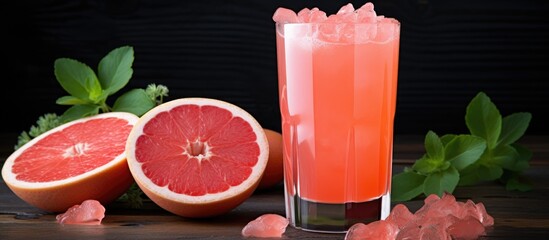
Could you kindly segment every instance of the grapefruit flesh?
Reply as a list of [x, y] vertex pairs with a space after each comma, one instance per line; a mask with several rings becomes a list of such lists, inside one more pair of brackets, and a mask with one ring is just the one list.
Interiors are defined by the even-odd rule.
[[29, 204], [47, 211], [56, 212], [61, 212], [88, 199], [95, 199], [103, 204], [107, 204], [116, 199], [126, 191], [133, 184], [133, 179], [129, 171], [125, 157], [125, 144], [130, 131], [139, 118], [133, 114], [120, 112], [105, 113], [77, 120], [64, 124], [42, 134], [18, 149], [8, 157], [2, 169], [2, 177], [10, 189], [18, 196]]
[[209, 217], [226, 213], [239, 205], [249, 197], [257, 187], [268, 161], [269, 147], [265, 133], [258, 122], [244, 110], [232, 104], [218, 100], [206, 98], [182, 98], [159, 105], [142, 116], [131, 132], [126, 145], [128, 164], [136, 182], [146, 195], [159, 206], [175, 214], [186, 217]]

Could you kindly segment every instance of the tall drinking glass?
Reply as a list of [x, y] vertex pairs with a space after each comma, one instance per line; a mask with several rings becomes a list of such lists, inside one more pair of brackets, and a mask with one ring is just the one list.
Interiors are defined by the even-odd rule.
[[396, 19], [386, 18], [373, 23], [276, 23], [276, 34], [280, 107], [281, 111], [284, 155], [284, 178], [286, 214], [292, 226], [304, 230], [322, 232], [346, 232], [351, 225], [360, 222], [365, 223], [386, 218], [390, 210], [390, 201], [393, 131], [396, 100], [400, 29], [400, 24]]

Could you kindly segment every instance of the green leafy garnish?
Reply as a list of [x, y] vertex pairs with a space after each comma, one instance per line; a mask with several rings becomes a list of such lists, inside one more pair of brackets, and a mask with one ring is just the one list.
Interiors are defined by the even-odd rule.
[[42, 116], [36, 121], [36, 125], [31, 126], [28, 132], [23, 131], [18, 137], [17, 145], [15, 145], [15, 149], [17, 149], [21, 146], [43, 133], [60, 125], [61, 121], [60, 117], [54, 113], [47, 113]]
[[[37, 119], [36, 125], [32, 126], [28, 132], [23, 131], [18, 138], [15, 149], [19, 148], [41, 134], [62, 124], [85, 117], [95, 115], [101, 112], [109, 112], [113, 111], [128, 112], [140, 116], [163, 102], [163, 98], [168, 96], [168, 88], [162, 85], [151, 84], [145, 89], [138, 88], [130, 90], [120, 95], [114, 102], [112, 108], [108, 103], [108, 97], [118, 92], [128, 84], [133, 74], [132, 66], [134, 59], [134, 52], [131, 46], [123, 46], [113, 50], [100, 60], [97, 73], [89, 66], [76, 60], [68, 58], [59, 58], [54, 63], [54, 75], [61, 86], [68, 94], [57, 99], [56, 104], [70, 106], [63, 114], [47, 113]], [[142, 192], [135, 184], [130, 190], [119, 199], [125, 201], [132, 207], [139, 207], [142, 202], [141, 198]]]
[[143, 199], [142, 197], [143, 193], [141, 189], [134, 183], [123, 195], [119, 197], [118, 201], [121, 202], [125, 203], [129, 208], [141, 208], [143, 205]]
[[118, 92], [127, 85], [133, 74], [132, 66], [134, 59], [134, 52], [131, 46], [123, 46], [113, 50], [100, 60], [97, 74], [87, 65], [76, 60], [68, 58], [58, 58], [54, 64], [54, 75], [61, 86], [69, 95], [60, 97], [56, 100], [56, 104], [70, 106], [63, 114], [47, 113], [39, 118], [35, 126], [30, 127], [29, 132], [22, 132], [15, 147], [17, 149], [35, 137], [55, 127], [67, 122], [103, 112], [119, 111], [132, 113], [140, 116], [157, 105], [163, 103], [163, 97], [168, 96], [168, 88], [162, 85], [151, 84], [145, 89], [138, 88], [129, 90], [116, 99], [112, 108], [107, 103], [108, 97]]
[[487, 181], [498, 180], [506, 185], [506, 189], [525, 191], [531, 189], [531, 184], [520, 174], [529, 167], [529, 161], [532, 155], [531, 151], [515, 142], [525, 133], [531, 119], [531, 114], [526, 112], [514, 113], [503, 118], [495, 105], [485, 93], [479, 92], [471, 101], [467, 107], [465, 119], [470, 133], [460, 135], [448, 134], [439, 138], [437, 134], [432, 131], [428, 132], [425, 138], [425, 147], [426, 153], [409, 168], [405, 168], [404, 172], [395, 174], [392, 181], [392, 200], [397, 201], [408, 201], [422, 194], [426, 196], [434, 193], [440, 196], [445, 192], [452, 193], [457, 186], [472, 185]]

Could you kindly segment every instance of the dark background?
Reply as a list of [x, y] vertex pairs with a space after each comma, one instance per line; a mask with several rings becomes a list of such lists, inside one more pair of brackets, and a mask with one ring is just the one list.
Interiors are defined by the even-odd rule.
[[[65, 57], [76, 59], [89, 65], [95, 70], [100, 59], [112, 49], [125, 45], [133, 46], [135, 51], [134, 76], [124, 91], [137, 87], [144, 88], [150, 83], [166, 85], [170, 91], [169, 100], [184, 97], [210, 97], [232, 102], [248, 111], [266, 128], [280, 130], [280, 115], [278, 107], [275, 32], [271, 14], [280, 6], [298, 11], [305, 7], [318, 7], [331, 14], [350, 1], [308, 1], [226, 0], [174, 1], [132, 0], [96, 1], [91, 0], [61, 1], [44, 0], [40, 1], [11, 1], [2, 7], [3, 59], [2, 102], [4, 113], [1, 132], [9, 138], [2, 141], [15, 143], [15, 136], [35, 123], [38, 117], [47, 112], [62, 113], [67, 107], [55, 105], [55, 100], [65, 94], [53, 75], [53, 64], [56, 58]], [[378, 14], [396, 18], [402, 23], [398, 95], [395, 134], [425, 134], [429, 129], [441, 134], [452, 133], [466, 133], [464, 118], [466, 104], [481, 90], [488, 94], [504, 116], [514, 112], [527, 111], [534, 115], [527, 134], [536, 135], [548, 134], [547, 121], [547, 93], [549, 88], [549, 4], [545, 1], [473, 0], [459, 1], [403, 0], [373, 1]], [[357, 8], [367, 1], [351, 1]]]

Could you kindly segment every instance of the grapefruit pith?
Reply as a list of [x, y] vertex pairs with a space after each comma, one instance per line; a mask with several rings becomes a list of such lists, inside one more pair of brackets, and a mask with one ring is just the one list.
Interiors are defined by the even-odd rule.
[[61, 212], [88, 199], [95, 199], [103, 204], [107, 204], [116, 199], [126, 191], [134, 183], [125, 158], [125, 144], [130, 131], [139, 118], [131, 113], [117, 112], [110, 112], [69, 122], [48, 131], [33, 139], [10, 155], [6, 160], [2, 169], [2, 177], [10, 189], [18, 196], [29, 204], [44, 210], [54, 212]]
[[256, 188], [267, 164], [269, 149], [267, 139], [260, 124], [246, 111], [235, 105], [219, 100], [204, 98], [182, 98], [161, 104], [143, 115], [133, 129], [128, 139], [126, 149], [130, 170], [137, 184], [149, 198], [162, 208], [180, 216], [197, 218], [216, 216], [230, 211], [246, 200]]

